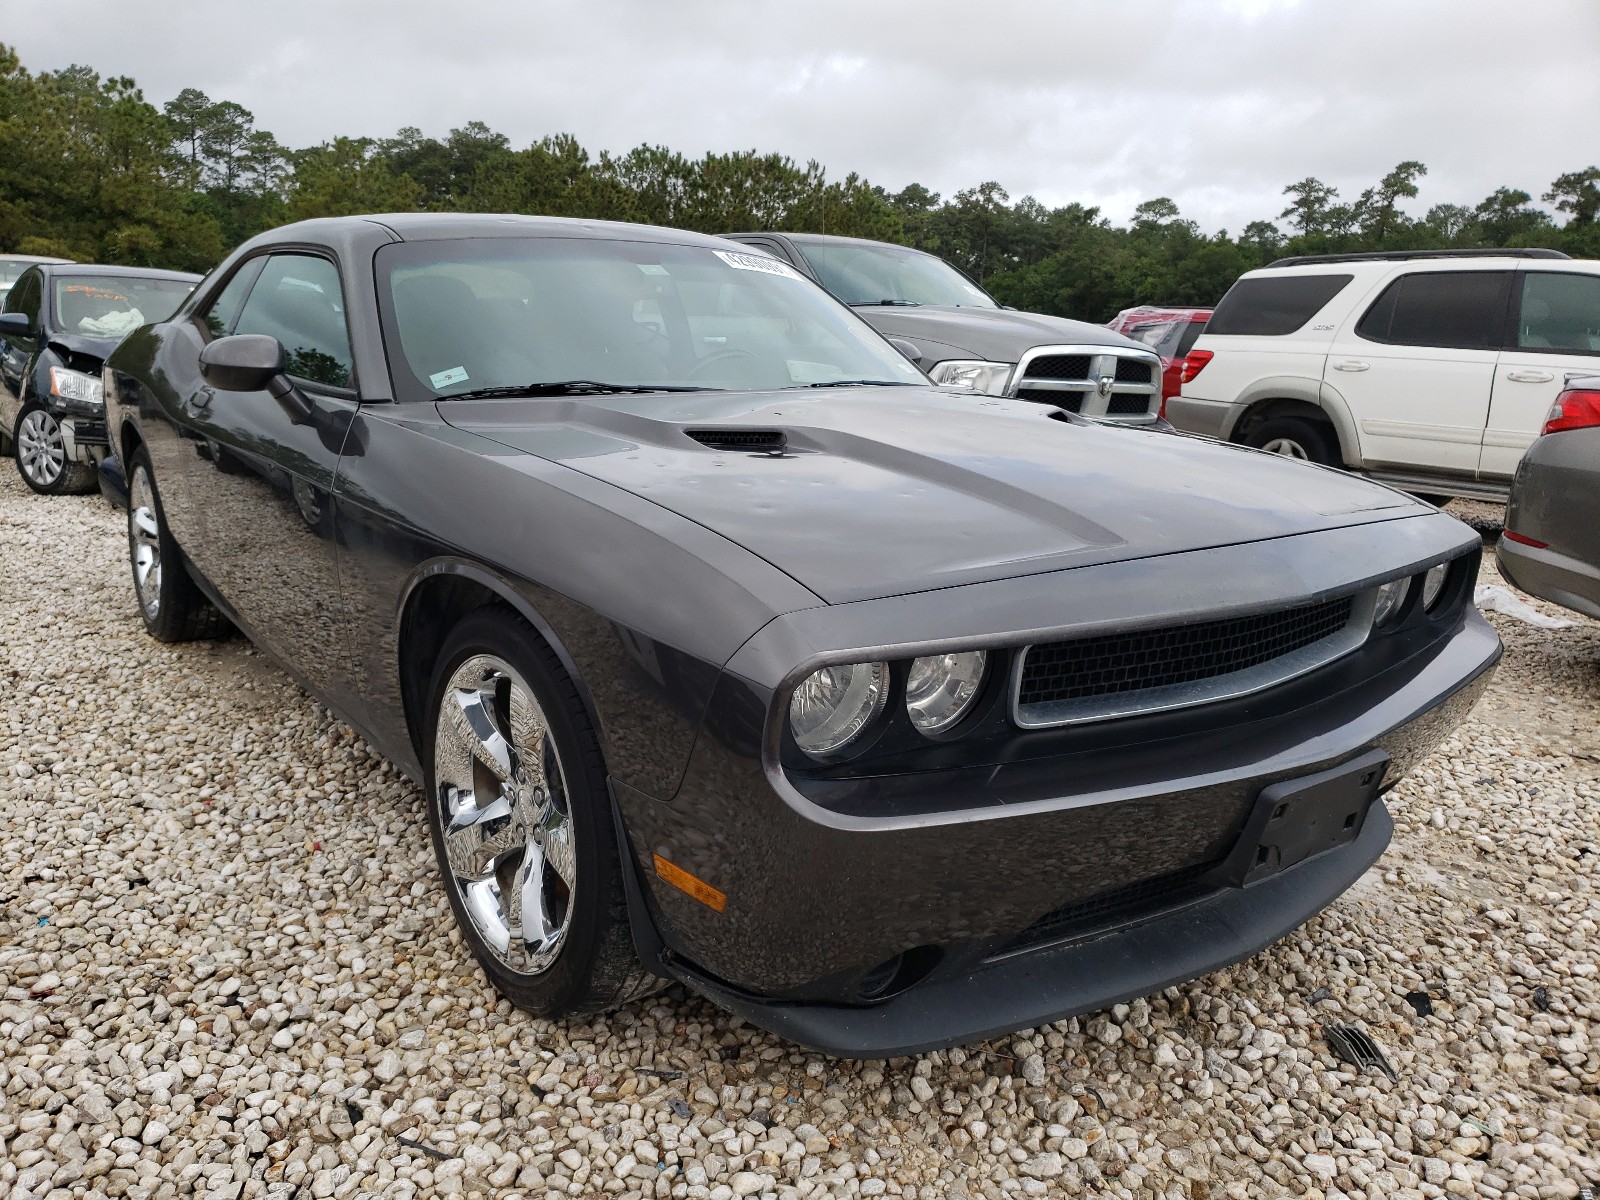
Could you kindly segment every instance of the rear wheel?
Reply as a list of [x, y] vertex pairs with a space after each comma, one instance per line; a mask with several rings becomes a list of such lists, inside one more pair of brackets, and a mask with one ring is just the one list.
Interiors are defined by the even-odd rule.
[[430, 691], [425, 781], [430, 832], [455, 919], [474, 956], [496, 989], [516, 1006], [546, 1017], [591, 1013], [614, 1007], [652, 990], [658, 981], [641, 967], [634, 953], [601, 752], [576, 690], [547, 646], [526, 623], [504, 610], [488, 607], [466, 617], [450, 635], [438, 659]]
[[147, 451], [141, 445], [129, 458], [128, 544], [131, 570], [138, 607], [148, 633], [162, 642], [174, 642], [217, 637], [230, 628], [225, 617], [212, 605], [192, 580], [178, 545], [166, 526]]
[[1243, 439], [1244, 444], [1283, 456], [1330, 466], [1339, 465], [1336, 438], [1331, 428], [1323, 423], [1302, 417], [1274, 417], [1266, 420], [1252, 429]]
[[74, 462], [69, 459], [61, 426], [56, 417], [36, 401], [30, 401], [19, 413], [12, 435], [13, 454], [21, 479], [35, 492], [48, 495], [86, 492], [93, 487], [96, 478], [94, 465]]

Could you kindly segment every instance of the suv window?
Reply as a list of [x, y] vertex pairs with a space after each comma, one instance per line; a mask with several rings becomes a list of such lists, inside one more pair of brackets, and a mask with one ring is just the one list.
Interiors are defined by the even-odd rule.
[[268, 334], [279, 339], [287, 353], [287, 373], [307, 381], [337, 388], [350, 388], [353, 370], [342, 295], [336, 268], [329, 260], [309, 255], [279, 254], [268, 259], [233, 328], [235, 334]]
[[1293, 275], [1244, 278], [1238, 280], [1219, 303], [1205, 328], [1206, 334], [1280, 336], [1295, 333], [1353, 280], [1351, 274], [1297, 274]]
[[1516, 344], [1520, 348], [1600, 354], [1600, 276], [1574, 273], [1530, 272], [1523, 276]]
[[1402, 345], [1470, 349], [1494, 349], [1499, 347], [1510, 273], [1497, 271], [1435, 272], [1408, 273], [1390, 284], [1362, 318], [1354, 332], [1366, 340]]

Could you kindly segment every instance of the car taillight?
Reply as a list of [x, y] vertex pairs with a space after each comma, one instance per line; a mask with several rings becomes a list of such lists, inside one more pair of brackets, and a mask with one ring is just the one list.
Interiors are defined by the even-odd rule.
[[1550, 410], [1540, 435], [1576, 429], [1600, 426], [1600, 389], [1575, 388], [1562, 391]]
[[1181, 382], [1185, 384], [1194, 380], [1214, 356], [1210, 350], [1190, 350], [1184, 360], [1181, 378]]

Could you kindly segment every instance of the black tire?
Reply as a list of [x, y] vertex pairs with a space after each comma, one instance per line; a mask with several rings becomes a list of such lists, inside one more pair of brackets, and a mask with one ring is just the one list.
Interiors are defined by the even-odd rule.
[[[163, 643], [215, 638], [225, 635], [232, 628], [226, 618], [202, 593], [189, 574], [183, 554], [167, 526], [147, 451], [140, 445], [128, 460], [129, 499], [127, 517], [130, 567], [133, 577], [136, 604], [148, 633]], [[154, 566], [141, 552], [155, 550]]]
[[1340, 466], [1337, 439], [1330, 425], [1310, 418], [1285, 416], [1269, 418], [1253, 428], [1242, 438], [1244, 445], [1327, 466]]
[[95, 465], [75, 462], [66, 457], [59, 424], [54, 416], [35, 399], [22, 406], [10, 435], [11, 453], [20, 477], [29, 488], [42, 495], [83, 494], [96, 488], [97, 476]]
[[[461, 934], [494, 988], [514, 1005], [538, 1016], [559, 1017], [598, 1013], [629, 1002], [664, 985], [641, 966], [634, 951], [603, 760], [597, 737], [575, 687], [550, 649], [529, 624], [504, 608], [486, 607], [469, 614], [451, 632], [441, 650], [430, 683], [423, 739], [426, 800], [430, 831], [445, 890]], [[562, 781], [536, 794], [561, 795], [576, 877], [570, 891], [550, 876], [541, 850], [539, 874], [565, 896], [563, 933], [552, 960], [532, 971], [514, 970], [487, 941], [467, 906], [466, 882], [456, 875], [445, 840], [452, 805], [463, 802], [439, 776], [453, 747], [439, 748], [440, 713], [467, 691], [447, 696], [464, 674], [473, 675], [487, 659], [510, 670], [503, 677], [506, 700], [497, 727], [512, 731], [507, 740], [518, 741], [510, 721], [510, 689], [524, 684], [537, 705], [555, 751], [554, 774], [546, 751], [538, 776]], [[522, 846], [535, 840], [515, 828], [493, 865], [497, 896], [506, 893], [508, 877], [521, 877], [520, 857], [533, 852]], [[487, 785], [486, 799], [511, 794], [487, 773], [474, 776], [472, 811], [478, 811], [478, 788]]]

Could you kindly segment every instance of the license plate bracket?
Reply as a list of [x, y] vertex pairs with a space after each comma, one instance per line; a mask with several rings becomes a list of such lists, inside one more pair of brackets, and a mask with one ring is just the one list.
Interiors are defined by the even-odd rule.
[[1260, 792], [1231, 853], [1211, 875], [1216, 884], [1245, 888], [1307, 860], [1358, 839], [1369, 810], [1382, 785], [1390, 757], [1383, 750], [1372, 750], [1331, 770], [1270, 785]]

